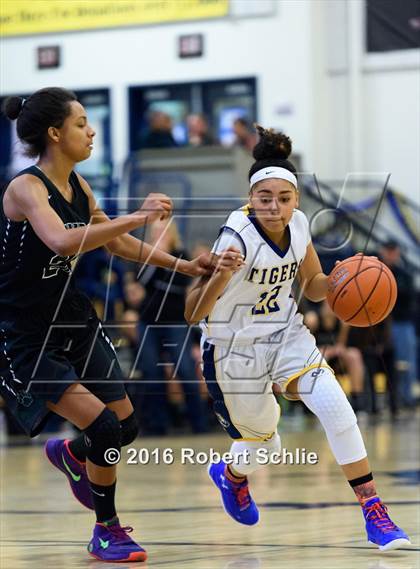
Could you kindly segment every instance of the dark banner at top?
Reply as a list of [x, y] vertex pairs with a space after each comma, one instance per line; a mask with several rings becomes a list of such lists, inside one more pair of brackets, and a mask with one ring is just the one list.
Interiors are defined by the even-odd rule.
[[420, 4], [419, 0], [366, 0], [367, 14], [366, 20], [367, 24], [367, 52], [381, 52], [411, 49], [420, 47]]

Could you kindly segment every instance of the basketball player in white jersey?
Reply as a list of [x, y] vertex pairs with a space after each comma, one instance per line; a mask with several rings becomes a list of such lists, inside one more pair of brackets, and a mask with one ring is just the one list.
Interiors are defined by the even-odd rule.
[[283, 134], [257, 127], [261, 138], [253, 152], [255, 162], [249, 172], [250, 191], [248, 205], [231, 213], [221, 231], [213, 249], [215, 253], [234, 247], [241, 251], [246, 263], [237, 273], [222, 267], [210, 277], [204, 277], [190, 289], [187, 299], [185, 317], [191, 323], [200, 322], [203, 334], [202, 343], [205, 378], [214, 401], [214, 410], [221, 424], [234, 440], [231, 449], [234, 465], [227, 465], [222, 461], [209, 466], [210, 477], [219, 489], [226, 512], [238, 522], [251, 526], [259, 521], [259, 511], [249, 492], [247, 476], [263, 466], [264, 461], [259, 458], [280, 451], [281, 442], [277, 430], [280, 410], [273, 392], [273, 386], [289, 399], [300, 399], [320, 420], [333, 453], [360, 502], [366, 523], [368, 540], [383, 550], [395, 549], [410, 543], [406, 534], [392, 522], [387, 513], [387, 509], [377, 494], [366, 451], [355, 414], [331, 369], [317, 348], [314, 338], [303, 323], [291, 293], [292, 283], [297, 277], [307, 299], [317, 302], [326, 298], [327, 280], [312, 242], [307, 217], [298, 209], [299, 197], [296, 170], [288, 158], [291, 151], [291, 140]]

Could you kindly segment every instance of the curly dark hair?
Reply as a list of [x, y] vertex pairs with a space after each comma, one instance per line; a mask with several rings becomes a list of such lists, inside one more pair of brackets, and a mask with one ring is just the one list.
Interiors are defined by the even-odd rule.
[[274, 166], [278, 166], [286, 169], [294, 174], [298, 173], [295, 167], [288, 159], [292, 149], [292, 141], [288, 136], [281, 132], [277, 132], [272, 129], [265, 129], [259, 125], [255, 125], [260, 138], [253, 150], [253, 156], [255, 160], [249, 171], [249, 181], [253, 174], [263, 168]]
[[11, 121], [17, 119], [17, 133], [19, 138], [24, 144], [26, 148], [26, 154], [31, 157], [41, 156], [45, 151], [47, 143], [47, 136], [48, 128], [53, 127], [60, 128], [71, 112], [70, 103], [77, 100], [76, 95], [72, 92], [62, 88], [54, 87], [49, 87], [37, 91], [27, 99], [17, 96], [13, 96], [6, 98], [3, 104], [2, 111]]

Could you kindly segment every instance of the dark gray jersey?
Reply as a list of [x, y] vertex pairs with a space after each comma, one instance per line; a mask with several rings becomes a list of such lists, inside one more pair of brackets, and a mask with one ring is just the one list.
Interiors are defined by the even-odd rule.
[[[3, 208], [3, 197], [7, 187], [0, 194], [0, 320], [9, 318], [14, 312], [34, 308], [50, 307], [53, 311], [62, 298], [63, 292], [74, 292], [74, 286], [71, 278], [72, 266], [77, 256], [59, 256], [40, 240], [33, 230], [28, 220], [14, 222], [5, 216]], [[19, 173], [16, 177], [26, 174], [38, 177], [46, 186], [50, 205], [61, 219], [65, 228], [69, 229], [88, 225], [90, 217], [88, 197], [82, 188], [75, 172], [70, 173], [69, 182], [73, 191], [73, 198], [71, 203], [66, 200], [56, 187], [38, 167], [32, 166]]]

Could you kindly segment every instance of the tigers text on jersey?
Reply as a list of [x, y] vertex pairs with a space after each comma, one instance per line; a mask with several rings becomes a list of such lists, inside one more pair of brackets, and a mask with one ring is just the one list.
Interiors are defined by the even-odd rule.
[[[41, 305], [57, 305], [63, 292], [73, 290], [72, 267], [72, 262], [76, 260], [77, 255], [65, 257], [58, 255], [40, 240], [27, 220], [16, 222], [9, 219], [5, 216], [2, 205], [4, 193], [0, 193], [0, 320], [8, 313], [13, 313], [17, 310], [24, 310]], [[70, 173], [69, 182], [73, 191], [73, 198], [71, 203], [66, 200], [56, 187], [38, 167], [32, 166], [18, 173], [18, 176], [30, 174], [39, 178], [47, 188], [49, 203], [61, 219], [66, 230], [87, 225], [90, 220], [88, 196], [82, 188], [75, 172]]]
[[303, 212], [295, 209], [286, 230], [289, 234], [289, 246], [283, 251], [268, 237], [250, 209], [247, 206], [231, 213], [221, 230], [220, 237], [213, 248], [213, 252], [219, 252], [230, 245], [238, 246], [245, 255], [245, 266], [234, 275], [221, 296], [217, 301], [208, 317], [199, 324], [208, 343], [219, 345], [244, 345], [253, 343], [255, 339], [285, 328], [296, 312], [297, 308], [291, 293], [291, 287], [306, 253], [307, 247], [311, 240], [308, 220]]

